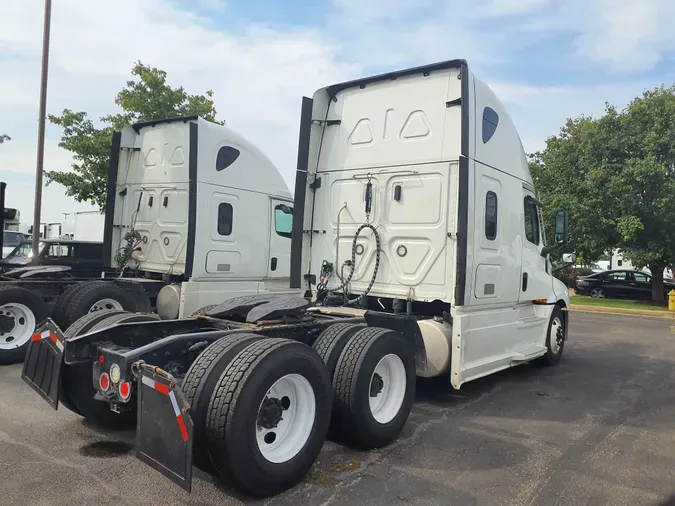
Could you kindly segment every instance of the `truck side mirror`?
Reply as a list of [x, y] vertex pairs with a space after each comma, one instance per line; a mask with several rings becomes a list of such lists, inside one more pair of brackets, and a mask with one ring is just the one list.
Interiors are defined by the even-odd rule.
[[555, 228], [555, 244], [567, 244], [569, 237], [569, 219], [567, 211], [559, 211], [556, 213]]
[[576, 255], [573, 253], [566, 253], [562, 255], [562, 259], [563, 263], [572, 265], [576, 263]]

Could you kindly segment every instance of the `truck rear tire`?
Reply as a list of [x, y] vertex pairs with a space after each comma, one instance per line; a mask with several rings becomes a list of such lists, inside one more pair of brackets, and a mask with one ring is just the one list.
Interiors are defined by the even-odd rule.
[[[335, 374], [336, 367], [343, 350], [353, 335], [365, 327], [364, 324], [339, 323], [330, 326], [321, 333], [312, 346], [317, 352], [325, 364], [332, 382]], [[337, 425], [336, 421], [332, 420], [331, 421], [327, 437], [331, 440], [337, 439], [339, 434], [340, 429]]]
[[74, 283], [66, 288], [62, 294], [58, 298], [52, 310], [51, 318], [59, 327], [63, 331], [67, 330], [68, 326], [69, 326], [65, 318], [64, 314], [70, 299], [79, 287], [80, 283]]
[[12, 286], [0, 286], [0, 365], [6, 365], [23, 362], [28, 346], [37, 326], [48, 316], [48, 308], [44, 301], [34, 293], [24, 288]]
[[110, 310], [106, 311], [99, 311], [86, 314], [77, 320], [64, 331], [64, 336], [66, 339], [84, 334], [88, 332], [99, 322], [111, 316], [121, 314], [127, 315], [128, 314], [133, 314], [127, 311]]
[[416, 374], [414, 354], [410, 345], [401, 334], [388, 329], [369, 327], [357, 332], [346, 345], [340, 357], [333, 380], [335, 399], [332, 425], [339, 429], [342, 440], [363, 449], [369, 449], [383, 447], [397, 438], [407, 420], [414, 400], [416, 380]]
[[209, 459], [207, 451], [206, 432], [207, 418], [209, 403], [214, 390], [223, 371], [236, 355], [251, 343], [261, 340], [262, 336], [251, 333], [234, 333], [234, 334], [223, 337], [210, 345], [199, 355], [189, 368], [181, 385], [181, 389], [190, 407], [190, 414], [194, 424], [193, 463], [200, 469], [211, 474], [218, 474]]
[[76, 290], [72, 294], [63, 312], [63, 323], [68, 327], [83, 316], [89, 313], [104, 310], [122, 310], [132, 312], [136, 312], [136, 304], [134, 300], [133, 295], [116, 285], [110, 282], [98, 282], [78, 284]]
[[295, 485], [304, 477], [315, 461], [322, 447], [328, 429], [332, 399], [330, 380], [325, 366], [315, 351], [306, 345], [286, 339], [263, 339], [248, 346], [235, 357], [222, 374], [210, 400], [207, 433], [209, 458], [223, 480], [230, 483], [243, 492], [255, 496], [270, 496], [281, 492]]

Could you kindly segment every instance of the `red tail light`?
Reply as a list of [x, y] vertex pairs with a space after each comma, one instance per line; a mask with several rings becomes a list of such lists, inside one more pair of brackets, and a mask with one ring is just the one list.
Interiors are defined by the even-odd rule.
[[99, 385], [100, 389], [104, 392], [107, 392], [110, 386], [110, 379], [108, 374], [106, 373], [102, 373], [99, 379]]
[[122, 382], [119, 386], [119, 394], [122, 400], [126, 401], [127, 400], [128, 400], [131, 395], [131, 386], [129, 382]]

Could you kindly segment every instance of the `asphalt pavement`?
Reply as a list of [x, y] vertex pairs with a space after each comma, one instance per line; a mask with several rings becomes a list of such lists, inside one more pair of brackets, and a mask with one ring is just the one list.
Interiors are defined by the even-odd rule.
[[465, 385], [460, 392], [453, 391], [445, 379], [419, 382], [416, 406], [399, 440], [379, 451], [358, 452], [327, 442], [314, 468], [301, 484], [280, 496], [262, 501], [251, 501], [218, 484], [214, 479], [196, 470], [190, 495], [133, 457], [133, 432], [113, 433], [100, 430], [62, 408], [55, 412], [20, 379], [20, 366], [0, 366], [0, 505], [211, 505], [262, 504], [287, 505], [504, 505], [657, 505], [675, 491], [675, 329], [671, 321], [648, 318], [572, 313], [570, 334], [561, 363], [551, 369], [528, 364]]

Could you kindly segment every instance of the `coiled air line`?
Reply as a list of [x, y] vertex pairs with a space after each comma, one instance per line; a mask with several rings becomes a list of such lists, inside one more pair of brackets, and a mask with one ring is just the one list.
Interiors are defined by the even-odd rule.
[[350, 271], [346, 279], [343, 279], [341, 285], [333, 290], [334, 292], [343, 289], [348, 286], [355, 272], [356, 252], [357, 241], [360, 234], [363, 230], [367, 228], [371, 230], [375, 238], [376, 243], [375, 262], [374, 270], [370, 281], [364, 293], [355, 298], [350, 300], [346, 300], [346, 304], [354, 304], [358, 303], [369, 294], [375, 282], [379, 268], [381, 253], [381, 246], [380, 237], [375, 227], [370, 222], [370, 217], [372, 206], [372, 186], [371, 175], [368, 173], [368, 181], [366, 185], [366, 194], [365, 205], [366, 223], [360, 226], [357, 230], [354, 237], [352, 247], [352, 253]]

